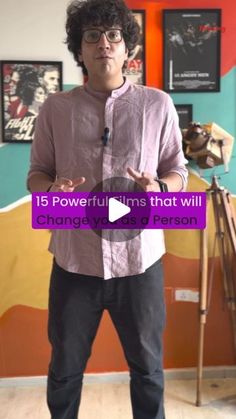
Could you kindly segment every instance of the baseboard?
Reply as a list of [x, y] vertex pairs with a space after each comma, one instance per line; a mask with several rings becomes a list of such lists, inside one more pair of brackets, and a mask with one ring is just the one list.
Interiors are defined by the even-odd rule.
[[[208, 379], [213, 379], [236, 378], [236, 366], [215, 366], [210, 367], [204, 367], [203, 370], [203, 378]], [[195, 368], [183, 368], [181, 369], [165, 369], [164, 371], [166, 380], [170, 379], [171, 380], [180, 380], [184, 379], [188, 380], [192, 380], [197, 378], [197, 369]]]
[[[103, 383], [129, 383], [129, 372], [112, 372], [110, 373], [89, 373], [84, 375], [84, 384]], [[46, 386], [46, 376], [32, 376], [30, 377], [22, 377], [0, 378], [0, 387], [23, 387]], [[215, 367], [205, 367], [203, 370], [203, 378], [208, 379], [213, 379], [236, 378], [236, 366], [220, 366]], [[192, 380], [196, 379], [196, 368], [186, 368], [182, 369], [168, 369], [164, 370], [165, 380]]]

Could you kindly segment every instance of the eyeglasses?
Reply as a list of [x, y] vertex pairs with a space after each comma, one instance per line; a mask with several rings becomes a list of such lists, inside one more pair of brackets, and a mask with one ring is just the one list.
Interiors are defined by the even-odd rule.
[[113, 43], [119, 43], [122, 39], [123, 38], [122, 31], [123, 30], [119, 29], [114, 28], [116, 29], [111, 29], [104, 31], [97, 29], [88, 29], [83, 32], [83, 38], [86, 43], [91, 43], [91, 44], [99, 42], [100, 39], [102, 34], [105, 34], [106, 37], [108, 42]]

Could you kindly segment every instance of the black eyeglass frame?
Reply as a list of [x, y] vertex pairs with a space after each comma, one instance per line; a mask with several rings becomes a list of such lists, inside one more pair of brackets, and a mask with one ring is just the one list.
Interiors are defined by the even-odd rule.
[[[106, 38], [109, 43], [118, 43], [122, 41], [123, 37], [123, 30], [119, 28], [113, 28], [105, 30], [101, 31], [103, 30], [93, 28], [89, 29], [90, 28], [86, 29], [82, 32], [82, 34], [84, 38], [84, 33], [88, 31], [95, 31], [100, 32], [100, 36], [99, 36], [98, 40], [91, 42], [90, 42], [85, 39], [84, 40], [86, 43], [91, 44], [95, 44], [99, 42], [101, 38], [102, 34], [105, 34]], [[107, 37], [107, 32], [111, 32], [112, 31], [119, 31], [121, 37], [119, 41], [113, 41], [109, 40], [108, 35]]]

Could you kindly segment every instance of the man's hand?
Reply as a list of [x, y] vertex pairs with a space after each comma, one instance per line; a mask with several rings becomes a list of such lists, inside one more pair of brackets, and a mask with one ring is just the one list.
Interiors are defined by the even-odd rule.
[[158, 182], [155, 181], [152, 175], [146, 172], [143, 172], [141, 173], [137, 171], [130, 167], [128, 167], [127, 170], [128, 174], [133, 178], [136, 183], [140, 185], [142, 189], [146, 192], [160, 192], [160, 188]]
[[79, 177], [81, 178], [73, 179], [73, 180], [65, 178], [59, 178], [54, 182], [50, 188], [49, 192], [73, 192], [76, 187], [84, 183], [85, 182], [85, 178], [83, 177]]

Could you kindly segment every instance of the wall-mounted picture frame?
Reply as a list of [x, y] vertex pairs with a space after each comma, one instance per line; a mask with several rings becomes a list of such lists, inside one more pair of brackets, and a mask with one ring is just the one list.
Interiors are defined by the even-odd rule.
[[42, 105], [48, 96], [62, 90], [62, 62], [56, 61], [14, 61], [0, 61], [1, 90], [2, 106], [1, 105], [2, 121], [2, 136], [3, 142], [14, 143], [23, 143], [32, 142], [34, 134], [35, 124], [37, 116]]
[[168, 92], [178, 93], [179, 92], [218, 92], [220, 89], [220, 56], [221, 34], [221, 9], [167, 9], [163, 11], [163, 39], [164, 82], [163, 89]]
[[145, 62], [145, 10], [131, 10], [140, 27], [140, 39], [132, 54], [128, 60], [126, 69], [124, 71], [124, 76], [126, 77], [134, 83], [141, 85], [145, 85], [146, 81]]
[[179, 127], [182, 129], [180, 130], [187, 129], [190, 122], [192, 122], [193, 110], [192, 104], [179, 104], [175, 106], [179, 119]]

